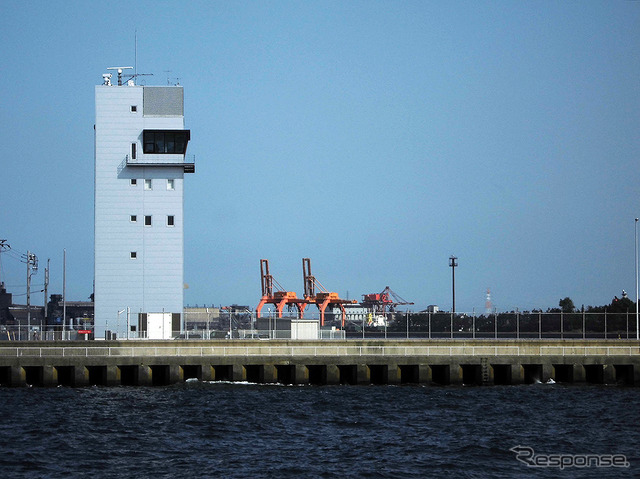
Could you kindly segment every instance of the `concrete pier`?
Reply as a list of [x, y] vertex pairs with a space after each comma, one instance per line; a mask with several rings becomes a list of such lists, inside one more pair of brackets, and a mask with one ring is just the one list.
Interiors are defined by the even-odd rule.
[[504, 385], [542, 382], [610, 384], [640, 386], [640, 342], [633, 340], [336, 340], [314, 341], [277, 340], [137, 341], [28, 342], [4, 342], [0, 348], [0, 386], [58, 386], [81, 387], [94, 385], [107, 386], [165, 386], [194, 378], [204, 381], [218, 381], [326, 385], [400, 385], [409, 384], [432, 385]]

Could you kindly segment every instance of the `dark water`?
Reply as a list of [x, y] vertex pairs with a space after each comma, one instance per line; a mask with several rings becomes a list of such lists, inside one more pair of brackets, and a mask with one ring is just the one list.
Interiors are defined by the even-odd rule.
[[[39, 477], [232, 478], [259, 477], [289, 478], [512, 477], [640, 477], [640, 388], [547, 385], [486, 387], [295, 386], [195, 383], [159, 388], [42, 388], [0, 389], [0, 474], [4, 477]], [[510, 448], [519, 445], [532, 447], [536, 454], [625, 454], [630, 464], [629, 468], [533, 468], [519, 462]]]

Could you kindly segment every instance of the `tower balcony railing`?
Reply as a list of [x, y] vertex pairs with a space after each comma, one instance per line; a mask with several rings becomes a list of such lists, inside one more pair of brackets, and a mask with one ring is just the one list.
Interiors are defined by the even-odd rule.
[[129, 167], [146, 167], [150, 166], [159, 167], [183, 167], [185, 173], [195, 173], [195, 155], [191, 154], [143, 154], [133, 158], [129, 155], [125, 155], [125, 165]]

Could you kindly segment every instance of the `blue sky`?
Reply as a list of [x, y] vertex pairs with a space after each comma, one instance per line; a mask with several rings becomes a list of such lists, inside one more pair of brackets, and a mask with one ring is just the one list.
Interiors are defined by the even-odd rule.
[[[578, 305], [605, 305], [624, 288], [635, 298], [634, 218], [640, 215], [638, 166], [640, 147], [640, 1], [493, 2], [299, 2], [4, 2], [0, 8], [2, 159], [0, 234], [19, 253], [32, 250], [42, 263], [33, 285], [43, 284], [43, 264], [51, 257], [51, 294], [62, 291], [62, 250], [67, 249], [67, 298], [84, 301], [91, 293], [93, 276], [93, 157], [94, 87], [108, 67], [134, 64], [134, 31], [138, 37], [137, 66], [147, 85], [161, 85], [178, 78], [185, 89], [185, 120], [193, 135], [188, 152], [196, 155], [196, 174], [185, 177], [185, 303], [257, 305], [260, 295], [259, 259], [269, 258], [272, 275], [287, 289], [302, 293], [301, 257], [311, 257], [313, 274], [330, 290], [355, 299], [389, 286], [420, 309], [434, 303], [447, 310], [451, 307], [450, 255], [457, 255], [456, 310], [484, 311], [485, 290], [491, 287], [493, 303], [500, 310], [554, 307], [567, 295]], [[0, 274], [17, 301], [24, 301], [26, 266], [3, 253]]]

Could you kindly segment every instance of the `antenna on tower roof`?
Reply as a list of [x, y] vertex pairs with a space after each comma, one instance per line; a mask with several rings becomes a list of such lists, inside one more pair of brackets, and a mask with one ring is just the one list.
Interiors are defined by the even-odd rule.
[[173, 80], [174, 83], [173, 84], [175, 86], [179, 86], [180, 84], [180, 78], [178, 77], [171, 77], [170, 78], [169, 73], [172, 73], [172, 70], [163, 70], [163, 72], [167, 74], [167, 85], [171, 85]]
[[[118, 76], [118, 86], [123, 86], [123, 70], [128, 69], [132, 69], [135, 67], [108, 67], [107, 70], [117, 70]], [[135, 73], [126, 77], [126, 82], [128, 86], [135, 86], [134, 79], [141, 76], [152, 76], [154, 73], [141, 73], [139, 74]], [[112, 74], [103, 74], [104, 85], [111, 86], [110, 79]]]
[[[139, 73], [141, 74], [136, 74], [132, 75], [127, 79], [129, 86], [134, 86], [134, 84], [133, 79], [142, 76], [152, 76], [155, 74], [151, 73]], [[143, 83], [141, 82], [141, 84], [145, 84]]]
[[108, 67], [107, 70], [117, 70], [118, 76], [118, 86], [122, 86], [122, 74], [124, 69], [133, 69], [133, 67], [129, 66], [125, 66], [127, 67]]

